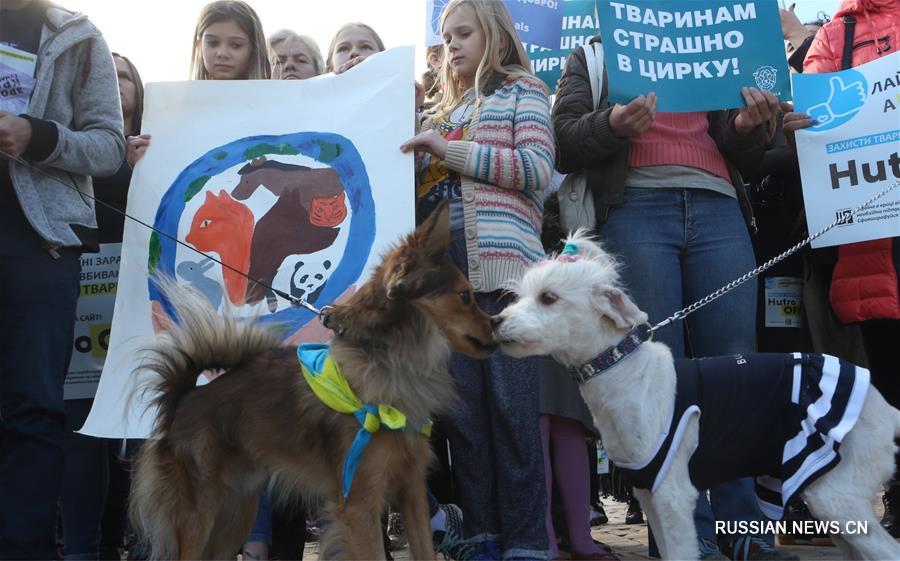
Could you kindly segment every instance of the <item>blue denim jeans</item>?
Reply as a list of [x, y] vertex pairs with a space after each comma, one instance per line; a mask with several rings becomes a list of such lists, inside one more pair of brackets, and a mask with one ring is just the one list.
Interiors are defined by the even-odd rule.
[[[756, 264], [750, 239], [737, 200], [711, 191], [696, 189], [658, 189], [626, 188], [623, 203], [612, 208], [599, 233], [606, 249], [617, 255], [623, 266], [623, 281], [636, 304], [649, 315], [650, 324], [655, 324], [754, 268]], [[676, 322], [656, 331], [654, 338], [667, 344], [675, 357], [685, 357], [685, 328], [688, 332], [692, 356], [698, 357], [752, 352], [755, 348], [756, 285], [755, 279], [744, 284], [690, 315], [682, 322]], [[752, 479], [747, 478], [719, 485], [710, 490], [712, 509], [703, 492], [699, 498], [695, 518], [699, 537], [715, 539], [714, 520], [761, 520], [763, 516], [756, 501]]]
[[33, 240], [1, 239], [0, 244], [0, 559], [55, 559], [59, 557], [55, 541], [55, 528], [57, 505], [62, 487], [65, 427], [63, 387], [73, 346], [74, 323], [80, 276], [79, 254], [67, 249], [55, 260]]
[[[544, 521], [546, 502], [538, 412], [538, 358], [516, 359], [498, 352], [481, 361], [458, 353], [452, 355], [451, 370], [461, 399], [448, 416], [447, 433], [450, 442], [453, 466], [457, 478], [466, 538], [473, 543], [493, 541], [502, 547], [503, 559], [518, 558], [537, 560], [550, 559]], [[490, 315], [498, 314], [509, 302], [509, 297], [499, 291], [490, 293], [476, 293], [476, 300], [483, 310]], [[466, 248], [460, 232], [455, 232], [450, 254], [455, 263], [466, 273]]]

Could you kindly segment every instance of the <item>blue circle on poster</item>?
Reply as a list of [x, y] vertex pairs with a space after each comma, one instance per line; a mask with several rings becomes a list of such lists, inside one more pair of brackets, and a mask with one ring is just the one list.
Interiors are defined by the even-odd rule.
[[[153, 227], [167, 235], [152, 234], [149, 248], [148, 287], [151, 301], [160, 301], [169, 316], [174, 317], [173, 311], [153, 280], [158, 274], [175, 279], [177, 244], [172, 238], [177, 236], [179, 223], [189, 201], [200, 192], [210, 179], [238, 165], [250, 162], [262, 156], [273, 155], [306, 156], [334, 170], [344, 191], [346, 204], [350, 207], [351, 217], [346, 247], [338, 263], [321, 289], [317, 301], [319, 307], [334, 301], [359, 278], [369, 257], [375, 238], [375, 207], [368, 175], [360, 154], [351, 141], [339, 134], [319, 132], [300, 132], [284, 135], [266, 135], [246, 137], [210, 150], [182, 171], [160, 200]], [[261, 317], [262, 321], [282, 324], [285, 328], [285, 337], [289, 337], [313, 318], [314, 314], [305, 308], [291, 307]]]

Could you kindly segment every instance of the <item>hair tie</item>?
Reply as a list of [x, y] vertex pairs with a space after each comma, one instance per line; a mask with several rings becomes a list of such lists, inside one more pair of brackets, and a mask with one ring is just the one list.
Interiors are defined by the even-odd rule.
[[568, 241], [565, 245], [563, 250], [561, 254], [564, 255], [578, 255], [579, 249], [576, 244]]

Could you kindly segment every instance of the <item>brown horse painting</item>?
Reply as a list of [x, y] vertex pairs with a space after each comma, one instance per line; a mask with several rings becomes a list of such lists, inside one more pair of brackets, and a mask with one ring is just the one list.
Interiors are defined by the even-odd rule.
[[[252, 238], [249, 277], [271, 284], [279, 267], [287, 256], [313, 253], [331, 246], [339, 233], [339, 226], [347, 216], [345, 192], [336, 172], [330, 168], [312, 169], [306, 166], [286, 164], [260, 157], [245, 166], [238, 172], [241, 177], [239, 184], [232, 190], [232, 196], [239, 200], [247, 200], [262, 185], [279, 198], [268, 212], [257, 221]], [[251, 305], [261, 301], [267, 291], [264, 287], [251, 282], [247, 287], [246, 302]]]
[[[206, 198], [193, 217], [190, 230], [186, 237], [186, 241], [197, 249], [204, 252], [212, 251], [218, 253], [222, 262], [236, 270], [245, 273], [249, 270], [251, 258], [251, 244], [254, 228], [254, 216], [248, 207], [234, 200], [225, 190], [221, 190], [218, 196], [210, 191], [206, 192]], [[224, 266], [222, 271], [227, 297], [233, 304], [242, 305], [246, 299], [247, 277]]]

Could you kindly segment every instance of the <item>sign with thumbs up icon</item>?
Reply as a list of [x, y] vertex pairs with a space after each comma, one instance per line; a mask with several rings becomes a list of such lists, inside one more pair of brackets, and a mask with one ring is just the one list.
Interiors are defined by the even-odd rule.
[[[855, 68], [834, 73], [818, 74], [798, 74], [793, 76], [795, 112], [808, 115], [813, 124], [807, 128], [797, 131], [796, 136], [808, 230], [815, 232], [829, 225], [838, 217], [843, 217], [886, 188], [900, 181], [900, 59], [900, 53], [896, 52]], [[890, 237], [900, 236], [900, 186], [844, 221], [840, 227], [833, 229], [813, 242], [812, 247], [822, 247]]]

